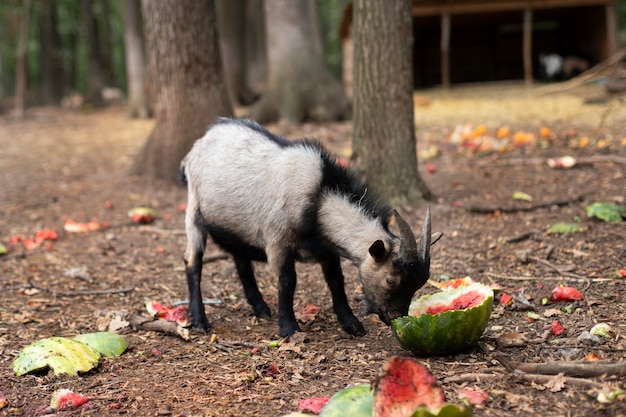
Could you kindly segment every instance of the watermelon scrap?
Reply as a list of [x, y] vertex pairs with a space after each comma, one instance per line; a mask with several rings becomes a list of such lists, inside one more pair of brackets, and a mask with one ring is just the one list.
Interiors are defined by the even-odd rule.
[[186, 327], [190, 325], [189, 313], [187, 307], [183, 305], [177, 306], [166, 306], [159, 302], [150, 300], [145, 303], [146, 308], [150, 314], [154, 317], [165, 320], [175, 322], [182, 327]]
[[50, 403], [50, 407], [55, 411], [70, 410], [75, 409], [89, 402], [89, 398], [85, 396], [76, 393], [68, 389], [59, 389], [54, 392]]
[[554, 302], [563, 301], [572, 301], [581, 300], [583, 297], [581, 292], [574, 287], [562, 286], [556, 286], [552, 291], [550, 295], [550, 300]]
[[317, 415], [330, 399], [330, 397], [314, 397], [310, 398], [304, 398], [300, 400], [298, 406], [298, 410], [303, 411], [307, 411]]
[[444, 392], [437, 380], [425, 367], [414, 359], [392, 356], [383, 367], [383, 377], [376, 381], [373, 404], [374, 416], [383, 417], [390, 417], [409, 416], [418, 408], [423, 407], [432, 410], [442, 407], [446, 402]]

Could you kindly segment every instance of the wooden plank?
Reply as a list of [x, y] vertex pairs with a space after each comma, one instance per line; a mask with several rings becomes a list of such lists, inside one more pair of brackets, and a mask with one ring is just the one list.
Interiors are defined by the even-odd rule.
[[605, 5], [607, 6], [616, 4], [616, 0], [508, 0], [510, 1], [492, 2], [459, 3], [433, 4], [414, 4], [412, 10], [413, 16], [429, 16], [438, 15], [446, 13], [453, 14], [463, 14], [493, 12], [524, 10], [528, 7], [535, 9], [543, 9], [572, 7]]
[[617, 24], [617, 17], [616, 4], [606, 5], [606, 15], [607, 43], [608, 55], [612, 55], [617, 51], [618, 47], [617, 35], [618, 31]]
[[528, 86], [532, 85], [533, 81], [532, 66], [532, 30], [533, 12], [531, 8], [527, 8], [524, 10], [523, 33], [523, 56], [524, 76], [525, 84]]
[[450, 68], [449, 64], [450, 48], [451, 22], [450, 15], [451, 14], [445, 13], [441, 15], [441, 46], [440, 44], [441, 52], [441, 83], [443, 88], [445, 89], [449, 88], [450, 84]]

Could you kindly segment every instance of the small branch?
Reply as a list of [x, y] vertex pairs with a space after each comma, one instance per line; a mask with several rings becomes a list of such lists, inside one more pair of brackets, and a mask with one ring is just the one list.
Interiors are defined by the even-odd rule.
[[[479, 160], [472, 164], [482, 167], [488, 166], [493, 167], [519, 166], [522, 165], [538, 165], [547, 164], [548, 158], [506, 158], [508, 159], [496, 160]], [[589, 165], [597, 163], [605, 163], [609, 162], [621, 164], [626, 164], [626, 158], [614, 155], [594, 155], [596, 156], [582, 157], [575, 157], [576, 165], [587, 164]]]
[[582, 200], [584, 196], [577, 196], [570, 198], [557, 200], [529, 205], [522, 207], [491, 207], [475, 205], [467, 207], [466, 210], [476, 213], [489, 214], [497, 211], [505, 213], [526, 212], [535, 210], [540, 208], [544, 208], [554, 206], [565, 206]]
[[626, 376], [626, 362], [613, 363], [593, 361], [578, 361], [576, 362], [561, 362], [539, 363], [511, 363], [514, 369], [522, 372], [546, 375], [555, 375], [562, 373], [567, 376], [583, 377], [584, 378], [598, 377], [603, 375], [610, 376]]
[[[441, 381], [445, 384], [450, 383], [455, 383], [460, 384], [470, 382], [492, 381], [498, 379], [503, 379], [503, 375], [489, 374], [483, 373], [479, 374], [473, 373], [468, 373], [445, 378]], [[550, 375], [546, 375], [522, 373], [515, 372], [514, 375], [523, 380], [529, 382], [533, 382], [541, 384], [547, 384], [555, 377]], [[565, 384], [583, 387], [591, 387], [600, 388], [604, 385], [595, 381], [580, 378], [564, 377]]]
[[139, 231], [147, 233], [172, 234], [170, 235], [185, 235], [186, 233], [184, 229], [166, 229], [153, 226], [142, 226], [138, 228]]
[[161, 332], [167, 334], [177, 336], [185, 340], [190, 340], [189, 330], [180, 326], [174, 322], [160, 319], [148, 318], [132, 314], [127, 314], [126, 319], [134, 330], [140, 330]]
[[33, 288], [50, 293], [56, 295], [73, 297], [71, 296], [97, 295], [115, 294], [131, 292], [135, 288], [125, 288], [105, 290], [72, 291], [70, 292], [56, 290], [38, 285], [29, 281], [29, 286], [24, 288]]
[[553, 264], [550, 262], [546, 260], [532, 256], [528, 255], [527, 259], [541, 264], [550, 268], [554, 270], [559, 274], [568, 276], [583, 280], [585, 279], [585, 278], [577, 274], [570, 272], [566, 271], [565, 269]]

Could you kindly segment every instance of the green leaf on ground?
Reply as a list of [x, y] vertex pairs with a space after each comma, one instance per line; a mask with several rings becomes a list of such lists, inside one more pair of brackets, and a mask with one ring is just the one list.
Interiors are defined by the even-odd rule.
[[554, 233], [565, 234], [572, 233], [581, 232], [585, 230], [585, 228], [575, 223], [566, 223], [560, 222], [554, 224], [550, 226], [547, 232], [551, 234]]
[[594, 202], [586, 207], [587, 217], [595, 217], [601, 220], [608, 222], [621, 222], [626, 216], [626, 208], [614, 203], [602, 202]]

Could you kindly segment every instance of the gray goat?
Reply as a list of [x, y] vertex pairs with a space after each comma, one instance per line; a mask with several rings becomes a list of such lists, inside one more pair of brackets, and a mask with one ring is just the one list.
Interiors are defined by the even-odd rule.
[[[252, 261], [268, 262], [271, 272], [279, 278], [278, 307], [279, 334], [283, 338], [300, 330], [292, 308], [296, 284], [295, 261], [313, 261], [319, 263], [331, 293], [335, 313], [344, 330], [353, 335], [365, 335], [365, 329], [353, 313], [347, 300], [339, 257], [348, 258], [358, 267], [367, 313], [375, 313], [388, 325], [392, 319], [406, 314], [413, 295], [429, 279], [431, 232], [430, 210], [427, 210], [419, 246], [409, 225], [398, 213], [372, 195], [365, 184], [338, 163], [320, 144], [306, 140], [289, 141], [271, 133], [252, 121], [236, 119], [219, 119], [195, 145], [181, 163], [181, 177], [188, 187], [188, 201], [186, 212], [187, 249], [185, 255], [186, 273], [189, 290], [189, 308], [194, 328], [207, 332], [211, 327], [205, 314], [201, 293], [202, 260], [207, 236], [232, 255], [247, 299], [257, 316], [270, 318], [270, 310], [259, 291], [253, 271]], [[393, 212], [401, 235], [395, 236], [389, 229], [389, 221]]]

